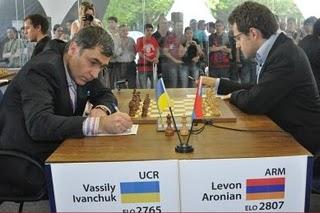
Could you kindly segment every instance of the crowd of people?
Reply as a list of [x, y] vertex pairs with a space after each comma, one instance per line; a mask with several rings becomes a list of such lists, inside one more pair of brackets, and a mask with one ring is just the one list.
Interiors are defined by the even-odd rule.
[[[257, 77], [256, 74], [257, 60], [244, 58], [241, 48], [237, 47], [233, 31], [221, 20], [207, 23], [203, 20], [191, 19], [189, 23], [183, 23], [182, 16], [169, 21], [162, 15], [157, 20], [157, 26], [147, 23], [144, 27], [144, 36], [135, 40], [128, 36], [129, 27], [125, 24], [118, 24], [118, 17], [109, 17], [106, 28], [112, 35], [115, 45], [115, 51], [108, 66], [99, 77], [104, 84], [113, 89], [121, 82], [121, 87], [132, 88], [152, 88], [157, 77], [162, 76], [167, 88], [195, 87], [191, 78], [198, 79], [200, 75], [207, 75], [213, 77], [226, 78], [235, 82], [248, 83], [255, 83]], [[8, 67], [20, 67], [44, 48], [48, 40], [56, 39], [67, 42], [81, 29], [88, 26], [97, 26], [104, 27], [101, 21], [96, 18], [95, 9], [91, 3], [82, 2], [80, 6], [77, 20], [69, 21], [64, 25], [58, 24], [53, 25], [52, 34], [48, 32], [48, 21], [42, 16], [36, 14], [25, 17], [24, 24], [19, 33], [14, 27], [7, 28], [7, 41], [4, 45], [1, 66]], [[313, 16], [305, 20], [302, 27], [299, 27], [295, 18], [289, 18], [285, 21], [277, 19], [281, 31], [282, 31], [298, 45], [305, 47], [305, 38], [313, 35], [313, 26], [318, 19]], [[309, 57], [314, 61], [319, 61], [316, 57], [312, 57], [309, 52]], [[319, 43], [319, 39], [313, 39], [312, 43]], [[318, 69], [314, 64], [319, 62], [313, 62], [313, 69]], [[311, 45], [315, 50], [318, 45]], [[319, 74], [315, 74], [317, 80]], [[188, 24], [186, 28], [182, 27]]]

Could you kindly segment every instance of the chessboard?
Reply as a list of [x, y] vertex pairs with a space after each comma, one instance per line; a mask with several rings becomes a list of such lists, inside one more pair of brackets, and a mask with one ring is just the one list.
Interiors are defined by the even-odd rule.
[[14, 74], [15, 73], [11, 72], [6, 68], [0, 68], [0, 78], [5, 78]]
[[[134, 123], [145, 124], [158, 123], [158, 126], [163, 126], [166, 122], [166, 116], [170, 113], [168, 109], [160, 114], [158, 110], [157, 103], [155, 99], [151, 99], [147, 93], [145, 98], [139, 96], [132, 99], [139, 99], [130, 102], [136, 102], [135, 110], [129, 109], [129, 113]], [[212, 95], [211, 93], [207, 93], [203, 97], [202, 105], [203, 111], [203, 119], [207, 119], [217, 123], [236, 122], [236, 118], [225, 102], [221, 99]], [[178, 126], [182, 116], [186, 116], [189, 124], [190, 122], [193, 110], [195, 96], [190, 95], [189, 96], [176, 98], [170, 100], [174, 117], [177, 121]], [[146, 98], [148, 103], [149, 104], [144, 104]]]

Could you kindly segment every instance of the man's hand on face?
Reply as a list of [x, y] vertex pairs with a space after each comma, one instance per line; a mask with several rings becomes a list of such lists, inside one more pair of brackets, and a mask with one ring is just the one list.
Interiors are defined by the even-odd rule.
[[116, 112], [108, 116], [104, 116], [100, 117], [99, 130], [100, 133], [108, 133], [115, 134], [124, 132], [128, 129], [132, 127], [132, 121], [129, 115], [125, 113], [120, 112]]

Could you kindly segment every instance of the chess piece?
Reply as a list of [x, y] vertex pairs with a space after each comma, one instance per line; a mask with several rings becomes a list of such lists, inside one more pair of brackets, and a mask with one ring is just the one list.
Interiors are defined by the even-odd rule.
[[142, 107], [142, 112], [141, 117], [145, 118], [146, 116], [147, 118], [148, 109], [149, 105], [144, 103]]
[[185, 114], [181, 117], [181, 122], [180, 135], [183, 136], [188, 136], [189, 133], [187, 125], [187, 118]]
[[135, 104], [133, 100], [132, 99], [129, 103], [129, 115], [130, 117], [134, 117], [135, 115], [135, 111], [136, 113], [135, 108]]
[[141, 97], [140, 96], [141, 94], [139, 90], [138, 92], [136, 92], [137, 100], [140, 104], [141, 101]]
[[169, 113], [166, 118], [167, 118], [167, 126], [165, 130], [165, 136], [173, 136], [174, 134], [174, 130], [171, 125], [172, 123], [171, 117]]

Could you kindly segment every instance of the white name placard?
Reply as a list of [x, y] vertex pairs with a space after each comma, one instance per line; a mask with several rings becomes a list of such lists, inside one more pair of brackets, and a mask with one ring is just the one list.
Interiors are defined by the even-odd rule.
[[180, 211], [179, 189], [178, 160], [166, 160], [164, 161], [138, 161], [116, 162], [65, 163], [56, 163], [50, 164], [51, 170], [54, 195], [54, 204], [57, 212], [122, 212], [126, 213], [135, 212], [151, 212], [155, 213], [166, 212], [176, 212]]
[[274, 157], [238, 159], [195, 160], [184, 160], [179, 162], [180, 176], [180, 188], [181, 212], [250, 212], [303, 212], [305, 207], [306, 178], [307, 168], [307, 156], [295, 156], [293, 157]]

